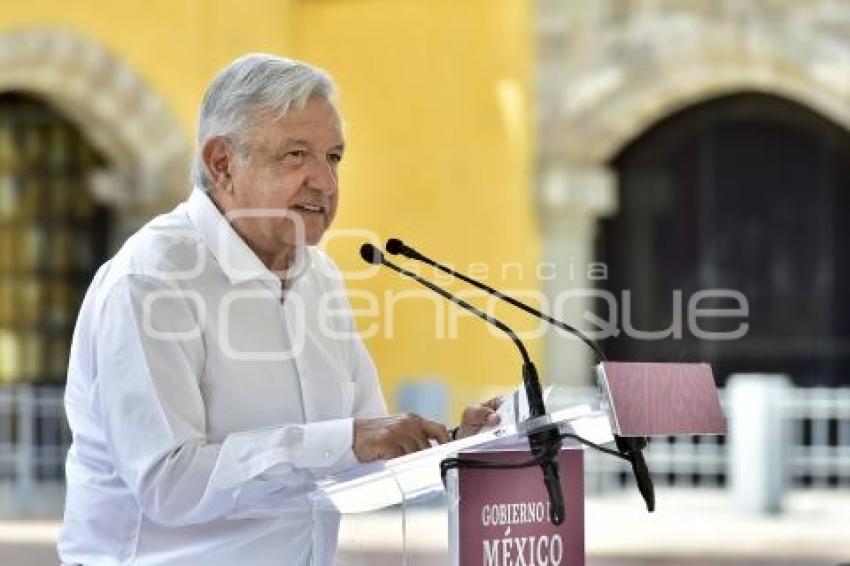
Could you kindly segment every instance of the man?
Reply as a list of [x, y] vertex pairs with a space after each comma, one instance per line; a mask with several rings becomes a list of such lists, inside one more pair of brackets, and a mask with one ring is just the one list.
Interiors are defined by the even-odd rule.
[[[217, 75], [204, 96], [198, 123], [198, 151], [193, 168], [194, 189], [186, 202], [142, 228], [97, 272], [81, 308], [73, 341], [66, 393], [66, 408], [74, 439], [67, 461], [67, 496], [64, 523], [58, 547], [63, 564], [215, 565], [328, 564], [333, 561], [338, 517], [315, 507], [307, 496], [316, 480], [357, 463], [400, 456], [450, 439], [443, 425], [412, 415], [387, 416], [373, 363], [356, 332], [339, 273], [330, 259], [314, 247], [333, 220], [338, 203], [337, 168], [345, 149], [331, 78], [307, 64], [254, 53], [235, 61]], [[471, 434], [496, 419], [494, 403], [466, 410], [459, 435]]]

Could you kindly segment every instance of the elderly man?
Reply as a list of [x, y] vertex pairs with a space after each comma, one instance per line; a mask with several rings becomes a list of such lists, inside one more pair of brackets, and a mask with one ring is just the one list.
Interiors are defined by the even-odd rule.
[[[317, 509], [306, 496], [317, 479], [357, 463], [400, 456], [450, 439], [444, 426], [413, 415], [388, 416], [371, 359], [358, 337], [339, 273], [330, 258], [314, 247], [333, 221], [338, 201], [338, 167], [345, 147], [331, 79], [323, 72], [306, 64], [254, 53], [236, 60], [217, 75], [204, 96], [198, 122], [198, 150], [193, 169], [194, 189], [187, 201], [143, 227], [97, 272], [81, 308], [73, 340], [65, 402], [74, 440], [67, 461], [67, 496], [64, 523], [58, 547], [63, 564], [213, 565], [330, 564], [335, 550], [338, 516]], [[496, 420], [492, 404], [466, 410], [459, 434], [475, 433], [485, 422]]]

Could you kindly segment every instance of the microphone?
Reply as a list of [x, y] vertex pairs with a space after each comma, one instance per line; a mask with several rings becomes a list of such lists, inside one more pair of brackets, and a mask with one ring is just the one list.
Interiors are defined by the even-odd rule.
[[502, 300], [575, 336], [593, 350], [599, 362], [604, 361], [606, 357], [598, 345], [578, 329], [554, 318], [491, 287], [454, 270], [424, 255], [397, 238], [389, 238], [386, 243], [386, 251], [393, 255], [401, 255], [407, 258], [428, 264], [443, 272], [453, 276]]
[[644, 500], [648, 512], [654, 512], [655, 506], [655, 498], [654, 487], [650, 473], [642, 452], [642, 449], [646, 447], [647, 442], [645, 437], [626, 437], [614, 435], [617, 447], [620, 452], [625, 455], [631, 466], [639, 492]]
[[[387, 260], [382, 252], [372, 244], [364, 243], [360, 248], [361, 259], [372, 265], [383, 265], [400, 274], [412, 279], [498, 328], [508, 336], [518, 349], [523, 359], [522, 374], [531, 418], [542, 416], [546, 413], [538, 374], [526, 348], [514, 331], [501, 321], [427, 280]], [[529, 443], [532, 454], [539, 464], [543, 473], [544, 481], [550, 501], [550, 521], [555, 525], [561, 525], [565, 518], [564, 498], [561, 487], [557, 460], [561, 447], [561, 438], [558, 428], [554, 426], [529, 434]]]
[[363, 260], [373, 265], [383, 265], [403, 275], [413, 279], [452, 302], [471, 312], [480, 318], [492, 324], [507, 334], [519, 350], [522, 357], [524, 365], [529, 365], [533, 367], [533, 363], [524, 344], [519, 339], [515, 332], [500, 320], [487, 314], [471, 304], [417, 275], [388, 261], [380, 250], [372, 244], [366, 243], [360, 247], [360, 255]]
[[[578, 329], [554, 318], [487, 285], [464, 274], [458, 272], [422, 254], [398, 238], [389, 238], [386, 243], [386, 251], [393, 255], [401, 255], [411, 260], [420, 261], [457, 278], [502, 300], [575, 336], [593, 350], [599, 362], [607, 360], [604, 353], [598, 345]], [[645, 502], [648, 511], [653, 513], [655, 506], [654, 486], [642, 452], [647, 443], [645, 438], [622, 437], [614, 434], [618, 449], [630, 463], [636, 480], [637, 486]]]

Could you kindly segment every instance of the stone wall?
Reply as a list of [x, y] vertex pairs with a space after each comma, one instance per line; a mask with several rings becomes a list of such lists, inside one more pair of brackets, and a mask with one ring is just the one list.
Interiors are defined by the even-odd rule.
[[[617, 211], [616, 179], [607, 166], [620, 149], [662, 118], [684, 108], [719, 95], [739, 91], [756, 91], [774, 94], [803, 104], [850, 129], [850, 2], [839, 0], [585, 0], [579, 1], [539, 0], [537, 16], [538, 160], [537, 173], [537, 204], [546, 260], [559, 265], [558, 273], [583, 274], [575, 265], [591, 258], [597, 218]], [[586, 382], [589, 354], [579, 342], [551, 334], [547, 344], [547, 371], [563, 382]], [[593, 287], [586, 278], [559, 276], [546, 289], [550, 302], [563, 290]], [[575, 303], [564, 315], [576, 323], [584, 309]]]

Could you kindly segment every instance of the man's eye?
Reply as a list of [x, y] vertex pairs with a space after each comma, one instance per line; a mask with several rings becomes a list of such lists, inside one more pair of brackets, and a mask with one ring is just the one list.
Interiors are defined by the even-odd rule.
[[342, 155], [340, 154], [328, 154], [328, 159], [331, 163], [335, 164], [339, 164], [340, 163], [342, 159]]
[[303, 150], [292, 150], [285, 153], [284, 158], [288, 160], [294, 160], [299, 161], [304, 159], [307, 155], [307, 151]]

